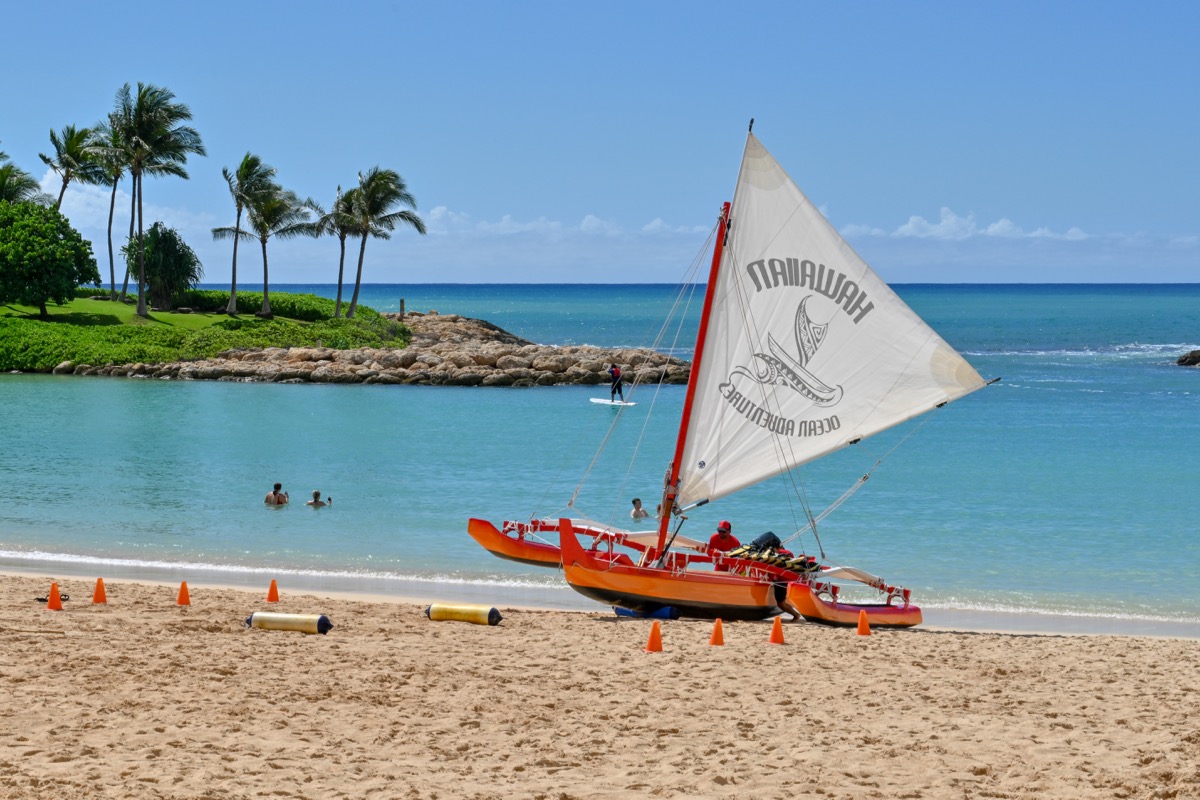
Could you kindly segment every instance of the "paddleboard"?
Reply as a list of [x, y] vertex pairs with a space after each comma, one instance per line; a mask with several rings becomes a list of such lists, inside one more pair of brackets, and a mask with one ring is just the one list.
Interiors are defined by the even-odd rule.
[[590, 398], [590, 402], [608, 406], [635, 406], [637, 402], [629, 402], [614, 400], [608, 400], [600, 398]]

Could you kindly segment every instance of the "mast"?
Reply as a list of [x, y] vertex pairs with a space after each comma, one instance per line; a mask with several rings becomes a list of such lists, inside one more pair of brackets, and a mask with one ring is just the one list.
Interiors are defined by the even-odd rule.
[[708, 331], [708, 324], [716, 288], [718, 275], [729, 228], [730, 202], [725, 202], [722, 207], [706, 291], [688, 383], [675, 451], [666, 479], [663, 492], [662, 513], [658, 521], [658, 532], [657, 551], [662, 556], [678, 486], [680, 468], [696, 390], [698, 377]]

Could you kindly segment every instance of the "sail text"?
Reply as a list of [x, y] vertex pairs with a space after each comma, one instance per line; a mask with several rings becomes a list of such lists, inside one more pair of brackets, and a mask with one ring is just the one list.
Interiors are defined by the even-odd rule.
[[866, 291], [840, 272], [809, 260], [802, 260], [792, 257], [785, 258], [758, 259], [746, 266], [747, 273], [757, 292], [780, 287], [810, 288], [837, 303], [857, 325], [875, 306], [867, 298]]
[[732, 382], [726, 382], [719, 385], [718, 389], [722, 395], [735, 410], [749, 421], [776, 434], [794, 437], [810, 437], [822, 435], [840, 429], [840, 420], [836, 414], [822, 419], [795, 420], [768, 411], [740, 392]]

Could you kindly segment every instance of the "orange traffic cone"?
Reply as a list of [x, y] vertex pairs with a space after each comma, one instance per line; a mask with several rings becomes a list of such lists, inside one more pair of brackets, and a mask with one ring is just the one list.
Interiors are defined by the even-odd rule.
[[858, 620], [857, 633], [862, 636], [871, 635], [871, 632], [866, 610], [864, 609], [860, 611]]
[[47, 609], [59, 611], [63, 610], [62, 603], [57, 583], [53, 581], [52, 583], [47, 600]]
[[709, 644], [715, 646], [724, 646], [722, 619], [719, 618], [715, 620]]
[[662, 647], [661, 630], [659, 621], [654, 620], [646, 648], [646, 652], [662, 652]]
[[769, 644], [785, 644], [781, 617], [776, 616], [773, 625], [769, 640]]
[[96, 583], [92, 601], [95, 604], [105, 604], [107, 603], [105, 586], [102, 578], [98, 578]]
[[190, 597], [186, 581], [182, 581], [178, 595], [177, 601], [177, 605], [184, 606], [190, 606]]
[[269, 588], [266, 599], [266, 602], [272, 603], [279, 602], [279, 595], [276, 580], [272, 579]]

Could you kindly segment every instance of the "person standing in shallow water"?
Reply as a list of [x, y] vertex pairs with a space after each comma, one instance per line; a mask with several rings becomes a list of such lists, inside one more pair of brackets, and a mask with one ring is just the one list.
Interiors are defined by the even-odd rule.
[[321, 500], [321, 494], [319, 490], [314, 490], [312, 493], [312, 499], [305, 504], [314, 508], [324, 507], [332, 504], [332, 497], [327, 498], [327, 502]]
[[630, 513], [631, 518], [635, 520], [647, 518], [649, 515], [647, 511], [643, 508], [641, 498], [634, 498], [632, 501], [633, 507]]
[[282, 487], [281, 483], [277, 482], [273, 485], [273, 490], [267, 493], [264, 500], [265, 504], [275, 506], [286, 505], [289, 501], [289, 494], [281, 491]]
[[624, 402], [622, 380], [622, 374], [620, 369], [617, 364], [612, 363], [608, 371], [611, 380], [610, 397], [614, 402], [619, 395], [622, 402]]

